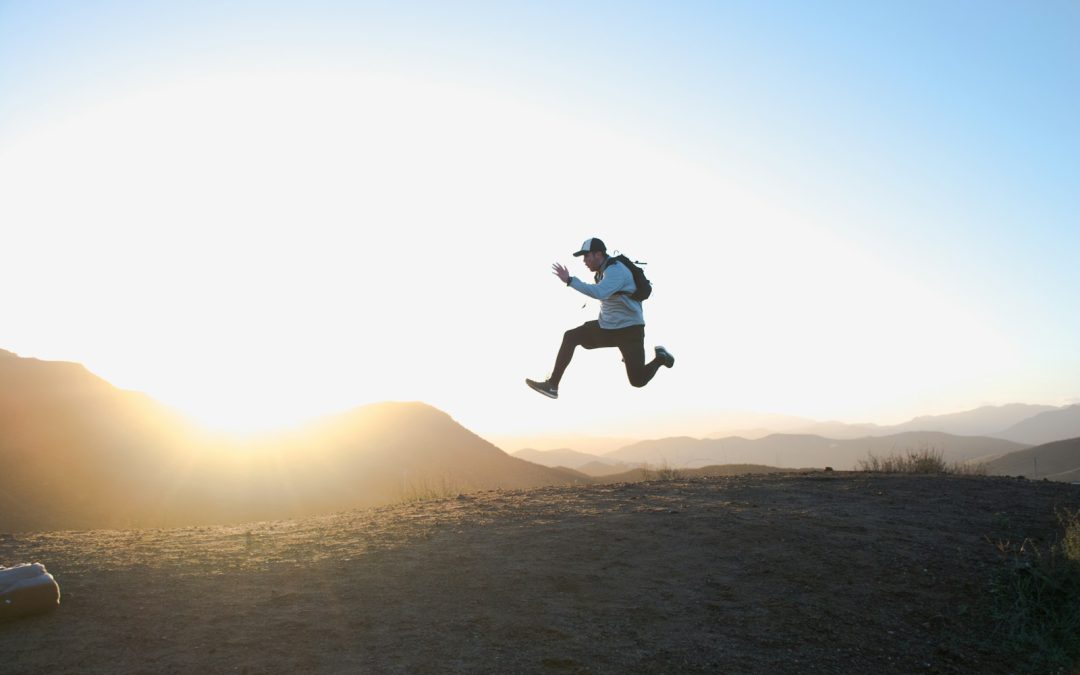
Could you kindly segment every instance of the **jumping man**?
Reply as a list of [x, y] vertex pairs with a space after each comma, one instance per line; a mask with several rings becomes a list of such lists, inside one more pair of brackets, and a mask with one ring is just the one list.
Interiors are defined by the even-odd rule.
[[587, 349], [617, 347], [621, 352], [630, 384], [635, 387], [643, 387], [652, 379], [661, 365], [671, 368], [674, 364], [674, 357], [663, 346], [655, 346], [655, 359], [645, 364], [644, 339], [644, 321], [642, 303], [629, 297], [637, 289], [632, 273], [623, 263], [607, 255], [605, 244], [599, 238], [591, 238], [583, 242], [581, 249], [572, 254], [576, 257], [582, 257], [585, 264], [594, 274], [595, 283], [590, 284], [571, 276], [568, 269], [559, 263], [552, 264], [553, 274], [568, 286], [587, 296], [601, 301], [598, 320], [590, 321], [565, 332], [551, 375], [543, 382], [526, 379], [527, 386], [553, 399], [558, 397], [558, 386], [577, 346]]

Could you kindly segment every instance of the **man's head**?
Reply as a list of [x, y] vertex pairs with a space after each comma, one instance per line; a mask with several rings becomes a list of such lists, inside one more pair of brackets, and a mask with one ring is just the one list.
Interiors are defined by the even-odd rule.
[[580, 249], [572, 255], [576, 257], [581, 255], [587, 267], [594, 272], [598, 271], [607, 257], [606, 251], [606, 247], [603, 241], [598, 238], [591, 238], [584, 241]]

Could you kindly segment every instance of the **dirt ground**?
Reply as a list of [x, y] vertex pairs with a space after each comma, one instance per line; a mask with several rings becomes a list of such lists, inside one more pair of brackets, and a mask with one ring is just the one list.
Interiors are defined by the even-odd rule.
[[989, 578], [1002, 564], [994, 543], [1032, 538], [1045, 544], [1057, 536], [1056, 507], [1080, 508], [1080, 486], [1004, 478], [883, 475], [831, 472], [491, 492], [306, 519], [226, 527], [0, 535], [0, 564], [42, 561], [62, 586], [62, 606], [51, 614], [0, 624], [0, 673], [515, 673], [852, 673], [1000, 673], [1023, 671], [1023, 657], [1005, 652], [986, 611]]

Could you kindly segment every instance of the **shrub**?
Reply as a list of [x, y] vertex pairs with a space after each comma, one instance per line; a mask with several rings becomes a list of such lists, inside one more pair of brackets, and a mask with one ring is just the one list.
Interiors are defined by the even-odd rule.
[[860, 470], [872, 472], [899, 473], [916, 473], [920, 474], [933, 473], [945, 473], [947, 469], [942, 452], [933, 448], [925, 447], [917, 450], [909, 449], [902, 454], [896, 454], [883, 458], [876, 457], [872, 453], [868, 453], [868, 459], [859, 461]]
[[642, 470], [643, 480], [674, 481], [684, 480], [685, 476], [684, 472], [672, 466], [665, 460], [658, 466], [654, 468], [647, 463], [641, 466]]
[[858, 461], [859, 470], [868, 472], [889, 473], [932, 474], [986, 475], [986, 465], [960, 462], [946, 463], [943, 457], [943, 451], [925, 445], [917, 449], [908, 449], [902, 453], [880, 458], [868, 452], [868, 459]]
[[1057, 514], [1065, 532], [1059, 541], [1042, 551], [1033, 542], [1026, 540], [1018, 546], [998, 542], [997, 547], [1004, 564], [991, 583], [994, 616], [998, 635], [1011, 650], [1028, 657], [1028, 666], [1035, 672], [1068, 671], [1080, 658], [1080, 513], [1066, 510]]
[[425, 476], [420, 476], [416, 478], [404, 478], [401, 493], [401, 501], [406, 503], [430, 501], [459, 496], [462, 492], [454, 479], [446, 475], [443, 475], [436, 480], [430, 480]]
[[1058, 514], [1058, 518], [1063, 527], [1064, 531], [1060, 548], [1065, 557], [1073, 562], [1080, 563], [1080, 510], [1072, 511], [1063, 508]]

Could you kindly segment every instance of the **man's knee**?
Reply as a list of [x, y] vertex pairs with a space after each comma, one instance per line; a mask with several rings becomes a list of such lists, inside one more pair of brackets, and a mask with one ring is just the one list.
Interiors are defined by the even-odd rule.
[[627, 375], [629, 382], [633, 387], [638, 388], [644, 387], [651, 379], [643, 369], [628, 369]]
[[591, 325], [587, 323], [580, 326], [565, 331], [563, 337], [563, 345], [581, 346], [587, 349], [591, 349], [597, 346], [598, 342]]

